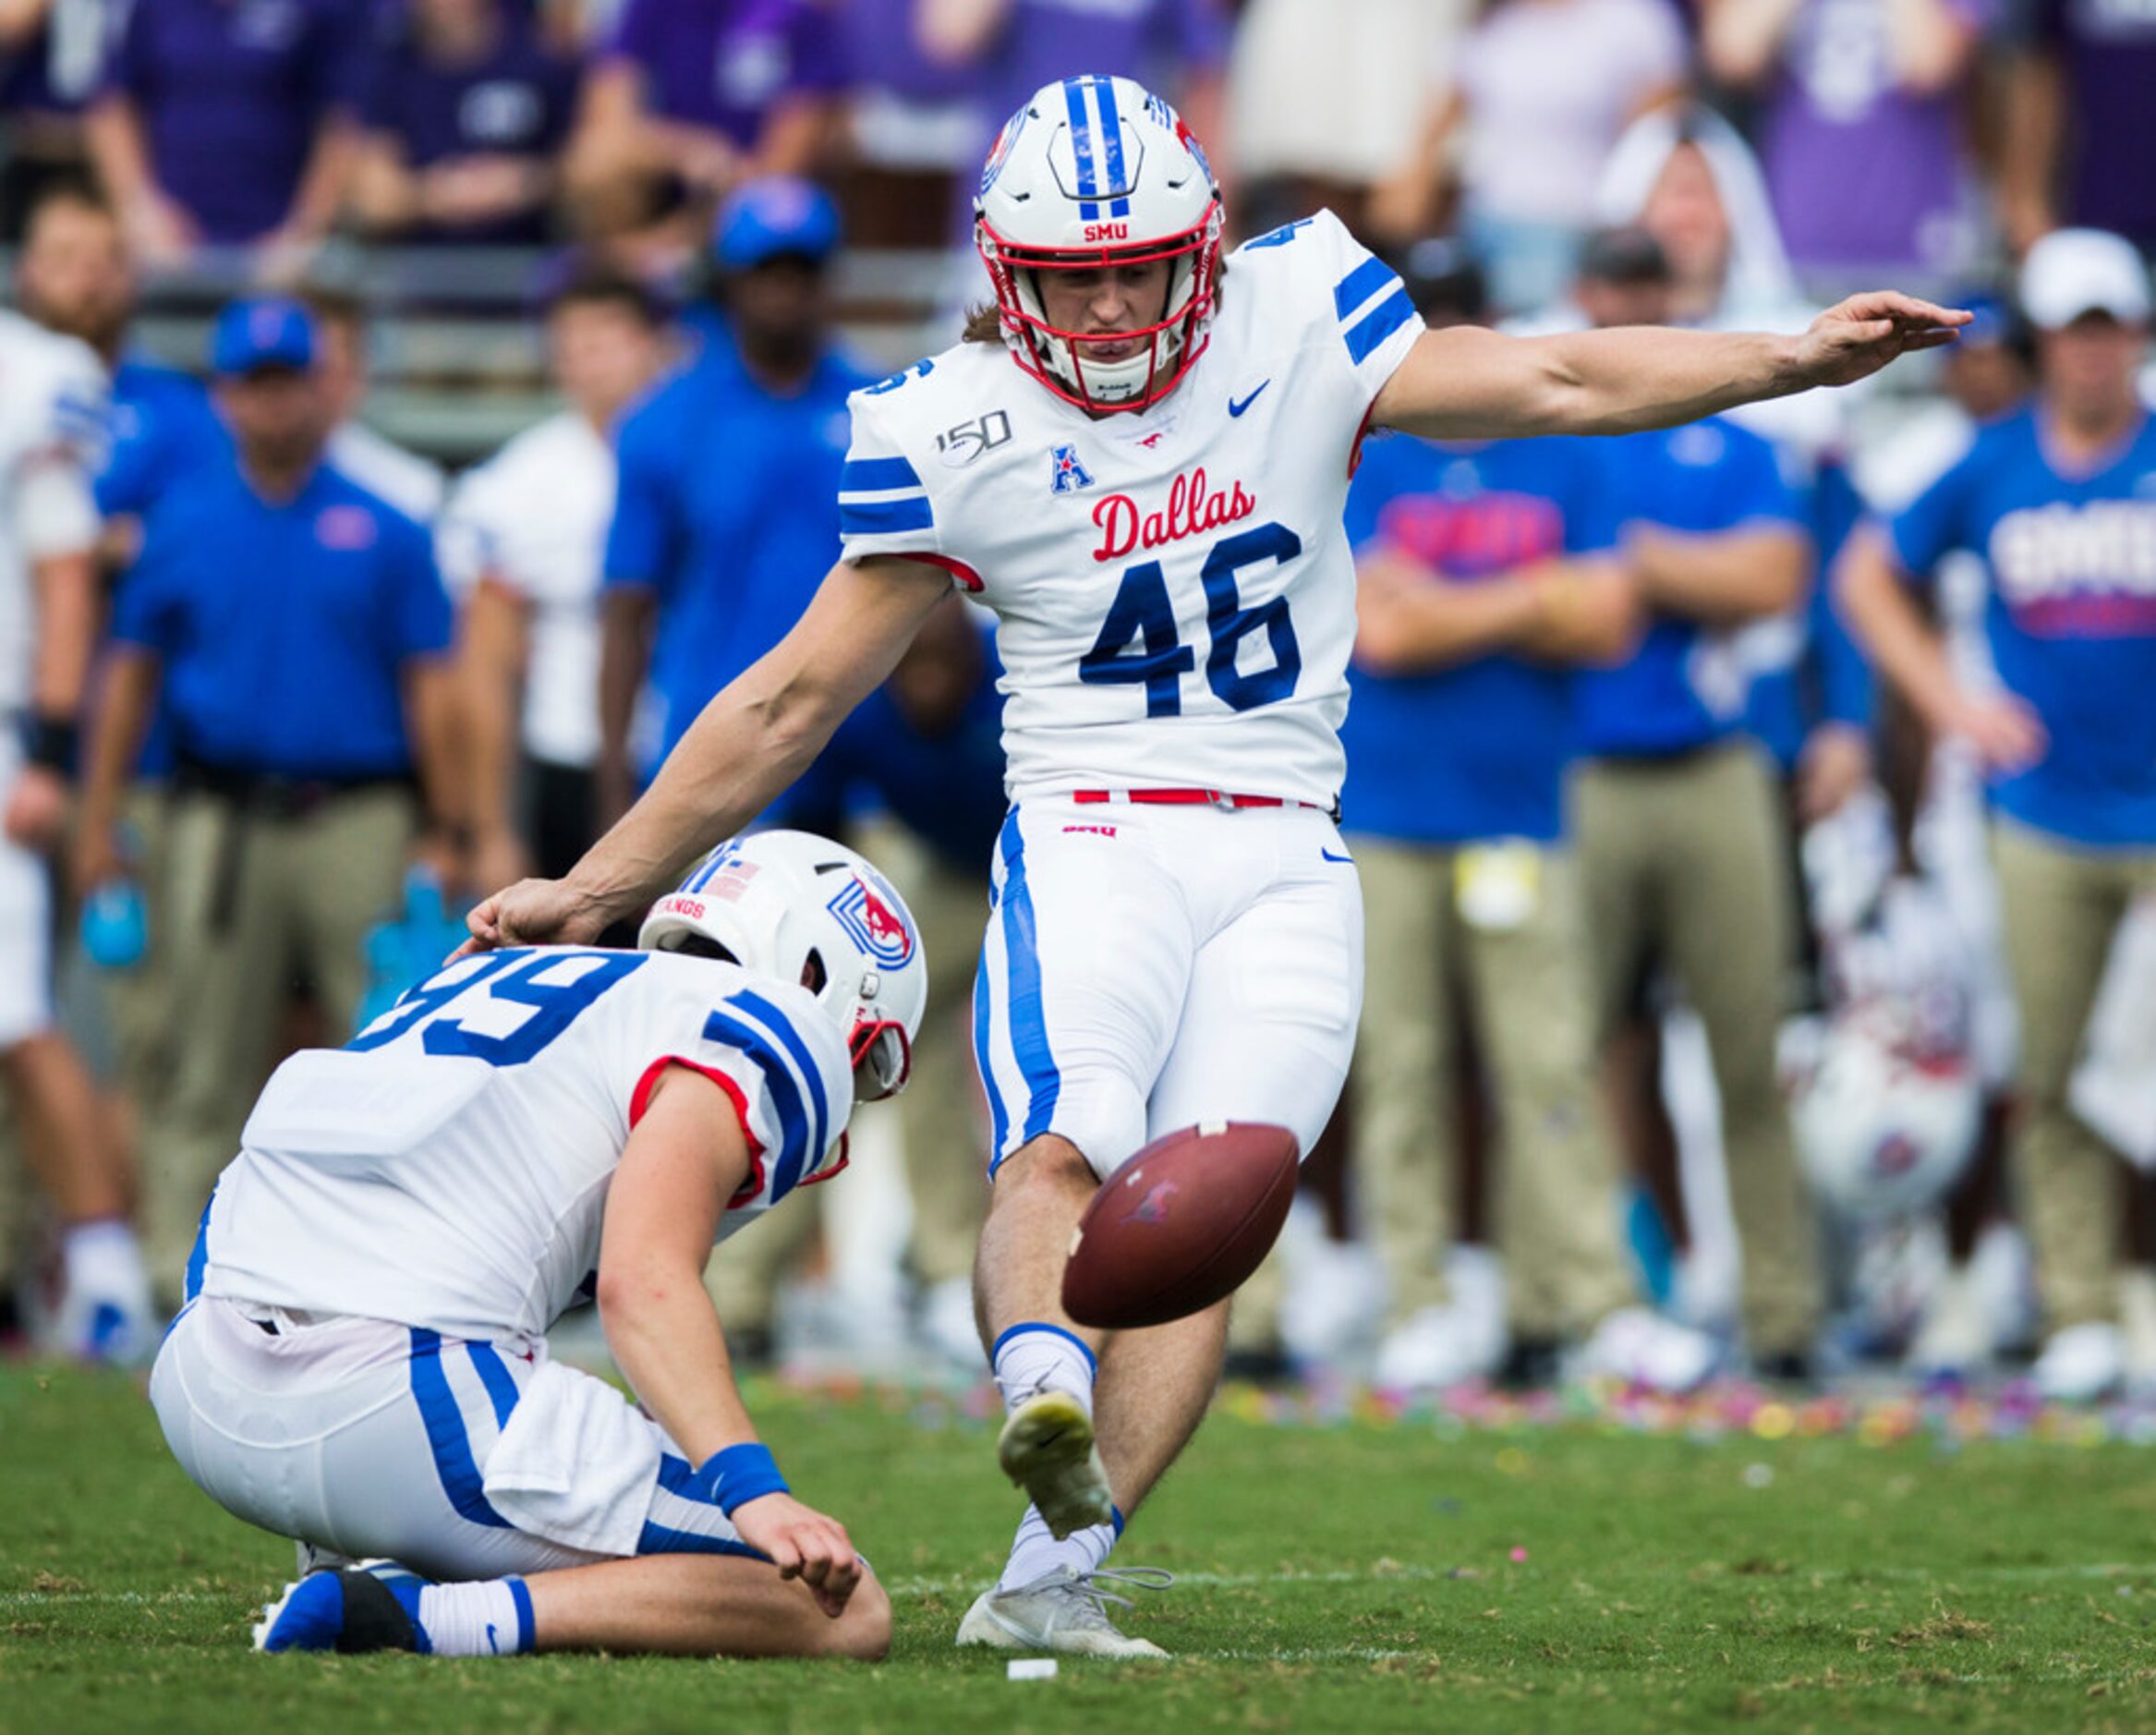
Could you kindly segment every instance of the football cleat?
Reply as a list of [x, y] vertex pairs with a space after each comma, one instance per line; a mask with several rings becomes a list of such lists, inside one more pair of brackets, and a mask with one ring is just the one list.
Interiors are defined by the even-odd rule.
[[264, 1619], [252, 1628], [254, 1648], [262, 1652], [307, 1651], [348, 1654], [392, 1650], [424, 1653], [431, 1649], [417, 1617], [421, 1580], [405, 1573], [387, 1580], [363, 1569], [343, 1568], [316, 1571], [287, 1586], [279, 1600], [264, 1608]]
[[1112, 1523], [1112, 1498], [1096, 1441], [1091, 1415], [1077, 1399], [1061, 1391], [1042, 1390], [1017, 1405], [1008, 1416], [998, 1441], [998, 1462], [1011, 1482], [1026, 1492], [1057, 1540], [1065, 1538], [1081, 1528]]
[[1172, 1583], [1172, 1574], [1158, 1569], [1100, 1570], [1090, 1573], [1060, 1568], [1029, 1583], [1006, 1591], [991, 1588], [975, 1599], [958, 1631], [956, 1645], [1113, 1657], [1166, 1657], [1169, 1654], [1152, 1642], [1122, 1633], [1108, 1617], [1107, 1604], [1133, 1607], [1132, 1599], [1102, 1586], [1103, 1580], [1135, 1589], [1163, 1589]]

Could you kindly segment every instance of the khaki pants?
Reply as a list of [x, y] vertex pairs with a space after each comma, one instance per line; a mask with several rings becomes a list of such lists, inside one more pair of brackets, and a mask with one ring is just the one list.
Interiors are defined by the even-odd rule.
[[[987, 861], [978, 876], [956, 872], [895, 821], [867, 827], [858, 847], [899, 889], [916, 922], [928, 966], [928, 999], [914, 1049], [911, 1081], [893, 1105], [901, 1117], [906, 1172], [914, 1214], [912, 1264], [924, 1286], [970, 1275], [987, 1205], [987, 1130], [971, 1050], [970, 1018], [974, 978], [987, 912]], [[724, 1322], [736, 1328], [769, 1329], [778, 1280], [799, 1255], [817, 1227], [817, 1192], [781, 1202], [754, 1233], [736, 1236], [714, 1254], [707, 1281]]]
[[1750, 744], [1734, 742], [1670, 760], [1592, 762], [1577, 772], [1574, 790], [1578, 848], [1584, 880], [1597, 1024], [1605, 1037], [1628, 1014], [1641, 970], [1650, 959], [1667, 966], [1705, 1027], [1721, 1105], [1731, 1201], [1742, 1251], [1744, 1327], [1755, 1355], [1805, 1351], [1817, 1324], [1820, 1304], [1815, 1221], [1799, 1176], [1787, 1112], [1777, 1085], [1775, 1051], [1795, 928], [1782, 807], [1766, 761]]
[[384, 787], [338, 796], [302, 819], [251, 818], [223, 798], [192, 792], [172, 797], [163, 909], [169, 943], [172, 1080], [162, 1113], [144, 1129], [143, 1171], [145, 1247], [154, 1282], [176, 1292], [204, 1203], [219, 1172], [238, 1153], [239, 1134], [273, 1062], [272, 1047], [295, 979], [303, 974], [321, 1001], [327, 1043], [344, 1042], [366, 983], [362, 942], [367, 930], [395, 912], [416, 816], [414, 798], [403, 789]]
[[1353, 1076], [1352, 1160], [1391, 1289], [1393, 1323], [1447, 1299], [1440, 1262], [1453, 1236], [1452, 1208], [1458, 1189], [1448, 1099], [1453, 1077], [1450, 983], [1459, 981], [1477, 1026], [1496, 1097], [1499, 1131], [1496, 1216], [1513, 1329], [1523, 1338], [1581, 1334], [1632, 1296], [1618, 1242], [1615, 1165], [1598, 1091], [1575, 868], [1557, 849], [1534, 851], [1535, 900], [1515, 926], [1475, 926], [1461, 917], [1455, 882], [1463, 851], [1353, 838], [1371, 941]]
[[2115, 1317], [2120, 1216], [2120, 1159], [2067, 1106], [2068, 1088], [2116, 931], [2135, 896], [2156, 887], [2156, 849], [2114, 852], [2085, 850], [2002, 818], [1993, 827], [1992, 845], [2003, 906], [2005, 950], [2019, 1016], [2022, 1122], [2012, 1149], [2017, 1207], [2030, 1236], [2047, 1329]]

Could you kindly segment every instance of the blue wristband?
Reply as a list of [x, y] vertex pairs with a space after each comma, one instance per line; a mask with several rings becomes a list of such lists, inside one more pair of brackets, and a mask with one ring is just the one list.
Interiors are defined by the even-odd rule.
[[790, 1493], [789, 1486], [779, 1472], [769, 1449], [758, 1442], [746, 1442], [717, 1451], [696, 1473], [696, 1479], [725, 1515], [731, 1516], [738, 1507], [749, 1501], [773, 1493]]

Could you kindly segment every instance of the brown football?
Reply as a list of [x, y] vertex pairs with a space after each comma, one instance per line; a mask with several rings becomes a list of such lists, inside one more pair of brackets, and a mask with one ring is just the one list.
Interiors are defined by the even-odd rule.
[[1082, 1218], [1063, 1276], [1062, 1301], [1065, 1311], [1083, 1326], [1123, 1329], [1157, 1325], [1195, 1313], [1231, 1294], [1257, 1268], [1279, 1233], [1294, 1195], [1300, 1153], [1295, 1136], [1283, 1127], [1260, 1123], [1208, 1122], [1163, 1136], [1128, 1159], [1103, 1184]]

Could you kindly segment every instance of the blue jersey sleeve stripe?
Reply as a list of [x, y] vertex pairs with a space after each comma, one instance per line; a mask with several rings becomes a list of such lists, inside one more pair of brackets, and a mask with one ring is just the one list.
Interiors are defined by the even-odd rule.
[[745, 989], [730, 996], [728, 1003], [752, 1017], [777, 1039], [794, 1062], [806, 1086], [813, 1111], [814, 1141], [808, 1153], [810, 1163], [819, 1163], [829, 1145], [831, 1130], [829, 1101], [820, 1068], [786, 1013], [761, 997]]
[[1380, 259], [1372, 256], [1367, 258], [1337, 285], [1334, 293], [1337, 317], [1343, 322], [1390, 282], [1397, 282], [1395, 272]]
[[804, 1170], [809, 1131], [807, 1111], [801, 1092], [785, 1062], [760, 1032], [716, 1010], [707, 1019], [703, 1032], [705, 1039], [732, 1046], [741, 1050], [761, 1072], [781, 1128], [781, 1147], [771, 1179], [771, 1200], [774, 1204], [795, 1187]]
[[441, 1362], [442, 1338], [431, 1330], [413, 1327], [411, 1330], [410, 1376], [412, 1389], [430, 1446], [442, 1487], [456, 1511], [467, 1521], [489, 1527], [509, 1529], [511, 1524], [488, 1502], [462, 1414]]
[[840, 501], [841, 532], [847, 536], [866, 536], [930, 529], [934, 528], [933, 509], [927, 498], [924, 495], [858, 504]]
[[1060, 1096], [1060, 1075], [1049, 1045], [1046, 1025], [1034, 911], [1024, 876], [1023, 842], [1016, 807], [1007, 816], [1000, 840], [1006, 877], [1000, 896], [1007, 958], [1010, 1016], [1014, 1052], [1027, 1087], [1029, 1101], [1022, 1139], [1028, 1141], [1048, 1131]]
[[1358, 366], [1390, 336], [1414, 317], [1413, 304], [1406, 289], [1402, 287], [1376, 306], [1373, 310], [1344, 334], [1351, 360]]
[[847, 459], [842, 467], [840, 487], [843, 491], [872, 491], [921, 486], [919, 475], [908, 459], [902, 455], [865, 459]]

